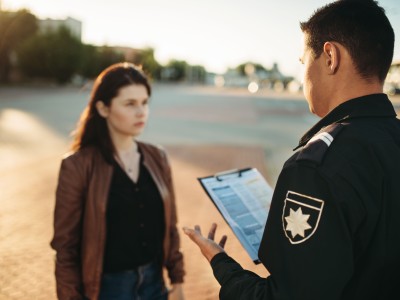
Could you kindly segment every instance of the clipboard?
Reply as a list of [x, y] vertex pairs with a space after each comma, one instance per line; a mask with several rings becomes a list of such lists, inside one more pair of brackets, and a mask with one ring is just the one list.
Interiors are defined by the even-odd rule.
[[198, 178], [201, 185], [207, 194], [236, 236], [255, 264], [261, 263], [258, 257], [258, 252], [263, 234], [270, 207], [273, 190], [259, 171], [255, 168], [244, 168], [220, 172], [210, 176]]

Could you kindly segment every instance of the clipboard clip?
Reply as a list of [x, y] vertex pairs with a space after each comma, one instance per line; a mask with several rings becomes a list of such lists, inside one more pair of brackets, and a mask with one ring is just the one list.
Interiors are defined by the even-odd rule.
[[222, 181], [223, 180], [222, 177], [224, 176], [231, 175], [237, 173], [239, 178], [240, 176], [241, 178], [243, 172], [250, 170], [252, 168], [247, 168], [243, 169], [233, 169], [221, 172], [214, 174], [214, 176], [218, 181]]

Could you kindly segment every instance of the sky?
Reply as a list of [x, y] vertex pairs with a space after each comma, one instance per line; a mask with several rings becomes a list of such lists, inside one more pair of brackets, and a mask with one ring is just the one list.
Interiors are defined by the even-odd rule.
[[[83, 22], [82, 35], [83, 42], [97, 45], [126, 46], [136, 48], [151, 47], [155, 49], [156, 59], [164, 65], [170, 59], [186, 60], [189, 64], [202, 64], [209, 71], [222, 73], [229, 67], [235, 67], [239, 64], [248, 61], [259, 63], [270, 69], [275, 61], [284, 74], [300, 78], [302, 70], [299, 60], [302, 50], [302, 35], [298, 22], [307, 20], [316, 9], [332, 1], [317, 0], [167, 0], [18, 0], [0, 0], [4, 10], [14, 10], [26, 7], [39, 18], [58, 18], [63, 19], [70, 16]], [[384, 7], [397, 37], [394, 58], [400, 61], [400, 0], [380, 0], [380, 5]]]

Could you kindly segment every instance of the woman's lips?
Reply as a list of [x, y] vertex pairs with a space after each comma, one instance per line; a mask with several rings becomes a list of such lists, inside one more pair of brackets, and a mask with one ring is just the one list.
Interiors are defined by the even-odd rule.
[[143, 122], [138, 122], [133, 125], [136, 127], [142, 127], [146, 124]]

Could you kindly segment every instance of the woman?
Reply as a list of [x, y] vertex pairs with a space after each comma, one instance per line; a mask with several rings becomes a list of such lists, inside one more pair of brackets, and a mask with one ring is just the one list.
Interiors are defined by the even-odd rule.
[[146, 124], [149, 112], [148, 103], [152, 91], [148, 80], [141, 70], [129, 63], [120, 63], [111, 66], [102, 72], [95, 81], [89, 103], [83, 113], [75, 135], [71, 153], [62, 161], [57, 189], [54, 222], [54, 237], [50, 245], [56, 250], [56, 269], [57, 293], [59, 299], [116, 299], [168, 299], [168, 292], [164, 285], [162, 274], [163, 267], [166, 267], [173, 288], [169, 299], [183, 299], [181, 284], [184, 276], [183, 257], [179, 249], [179, 238], [176, 226], [176, 209], [170, 168], [165, 152], [159, 148], [136, 140]]

